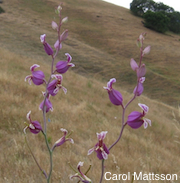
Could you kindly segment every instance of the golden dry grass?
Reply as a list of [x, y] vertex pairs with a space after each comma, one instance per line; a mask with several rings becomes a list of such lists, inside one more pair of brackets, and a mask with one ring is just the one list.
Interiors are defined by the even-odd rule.
[[[145, 62], [148, 67], [147, 82], [145, 89], [150, 98], [143, 96], [137, 98], [127, 111], [126, 116], [134, 110], [139, 110], [138, 102], [147, 104], [150, 108], [147, 118], [152, 119], [152, 126], [145, 130], [143, 128], [134, 130], [127, 126], [121, 140], [112, 150], [106, 165], [105, 171], [110, 171], [114, 173], [141, 172], [152, 172], [161, 174], [174, 173], [180, 174], [179, 170], [180, 164], [179, 156], [180, 146], [179, 132], [173, 124], [178, 123], [173, 121], [173, 112], [179, 122], [178, 110], [159, 101], [161, 100], [167, 102], [172, 100], [178, 102], [178, 86], [179, 82], [177, 62], [179, 55], [177, 48], [179, 43], [177, 35], [168, 36], [156, 33], [142, 27], [140, 19], [131, 15], [128, 10], [95, 0], [90, 1], [84, 0], [67, 0], [64, 4], [64, 14], [70, 17], [68, 25], [70, 32], [69, 38], [64, 45], [63, 50], [60, 56], [64, 58], [64, 52], [69, 52], [73, 57], [73, 61], [76, 65], [76, 73], [69, 71], [65, 74], [63, 84], [68, 90], [67, 96], [61, 90], [56, 97], [51, 97], [54, 109], [53, 113], [48, 113], [48, 137], [52, 144], [63, 135], [60, 131], [61, 127], [74, 132], [71, 137], [76, 141], [74, 145], [67, 143], [56, 149], [53, 156], [54, 166], [52, 177], [52, 182], [70, 182], [68, 176], [74, 173], [66, 163], [70, 162], [75, 167], [79, 161], [84, 161], [84, 172], [91, 163], [92, 168], [88, 175], [95, 183], [99, 181], [101, 163], [94, 154], [87, 157], [87, 150], [97, 143], [96, 132], [109, 130], [105, 142], [109, 147], [117, 138], [120, 130], [121, 118], [121, 109], [112, 105], [109, 101], [107, 93], [102, 87], [107, 85], [102, 79], [108, 80], [112, 77], [116, 77], [121, 87], [117, 83], [113, 86], [122, 93], [125, 104], [132, 96], [131, 92], [134, 74], [129, 68], [129, 61], [131, 57], [138, 58], [138, 51], [135, 45], [135, 41], [140, 33], [144, 31], [149, 32], [145, 43], [153, 46], [150, 55], [146, 56]], [[43, 86], [30, 86], [24, 82], [25, 76], [30, 74], [29, 67], [36, 62], [49, 78], [50, 59], [46, 56], [39, 40], [39, 35], [46, 32], [49, 43], [53, 44], [55, 36], [49, 25], [54, 14], [50, 11], [58, 2], [54, 0], [48, 1], [30, 1], [16, 0], [5, 2], [2, 6], [7, 13], [0, 15], [0, 30], [0, 61], [1, 65], [0, 80], [0, 99], [1, 103], [0, 114], [1, 118], [0, 139], [0, 182], [4, 183], [13, 182], [41, 183], [45, 180], [32, 158], [24, 141], [23, 130], [27, 112], [32, 110], [32, 120], [38, 120], [43, 124], [42, 113], [37, 110], [42, 99], [41, 91], [45, 90]], [[35, 135], [28, 133], [28, 140], [40, 164], [47, 171], [49, 166], [47, 150], [42, 135]], [[155, 95], [162, 96], [159, 100], [151, 100]], [[163, 68], [168, 72], [164, 74], [160, 72]], [[37, 7], [43, 2], [42, 7]], [[173, 81], [166, 85], [167, 81]], [[169, 94], [164, 93], [168, 89]]]

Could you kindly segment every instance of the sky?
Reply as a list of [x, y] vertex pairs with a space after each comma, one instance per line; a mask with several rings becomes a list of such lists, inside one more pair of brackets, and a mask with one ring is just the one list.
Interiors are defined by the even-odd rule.
[[[174, 8], [175, 11], [179, 11], [180, 13], [180, 1], [178, 0], [152, 0], [155, 2], [162, 2], [162, 3], [171, 7]], [[124, 7], [129, 9], [130, 7], [130, 3], [134, 0], [102, 0], [108, 2]]]

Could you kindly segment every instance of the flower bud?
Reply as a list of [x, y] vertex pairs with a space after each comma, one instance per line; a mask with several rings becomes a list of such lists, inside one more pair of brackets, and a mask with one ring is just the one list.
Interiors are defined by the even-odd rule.
[[142, 53], [143, 57], [145, 54], [149, 54], [150, 50], [151, 50], [151, 46], [147, 46], [143, 51], [143, 55]]
[[144, 77], [146, 73], [146, 69], [145, 64], [143, 64], [140, 66], [141, 67], [137, 69], [137, 77], [139, 78]]
[[68, 35], [68, 30], [66, 30], [61, 34], [60, 38], [60, 42], [64, 41], [67, 37]]
[[52, 25], [51, 23], [53, 29], [55, 30], [56, 29], [57, 31], [58, 27], [58, 26], [56, 22], [52, 21]]
[[136, 62], [132, 57], [130, 63], [132, 70], [136, 71], [138, 68], [138, 66]]
[[68, 21], [68, 17], [66, 17], [62, 19], [62, 23], [66, 23]]
[[44, 46], [44, 48], [45, 52], [49, 55], [53, 55], [53, 50], [49, 44], [45, 41], [46, 34], [44, 34], [40, 36], [40, 39]]

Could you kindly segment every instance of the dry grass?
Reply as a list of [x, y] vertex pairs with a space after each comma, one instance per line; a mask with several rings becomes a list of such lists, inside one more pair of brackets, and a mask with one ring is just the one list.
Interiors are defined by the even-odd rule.
[[[68, 176], [73, 173], [67, 164], [69, 161], [75, 167], [79, 161], [84, 161], [84, 172], [91, 163], [92, 167], [89, 175], [95, 183], [99, 181], [100, 174], [98, 170], [101, 164], [94, 153], [87, 158], [87, 152], [96, 142], [96, 131], [109, 130], [105, 141], [108, 146], [114, 142], [119, 135], [121, 120], [121, 109], [110, 103], [106, 92], [101, 88], [107, 84], [102, 79], [108, 81], [110, 77], [116, 77], [121, 87], [114, 85], [123, 95], [125, 104], [132, 96], [131, 92], [135, 75], [129, 68], [129, 61], [131, 57], [138, 58], [138, 52], [135, 46], [135, 41], [140, 32], [148, 32], [147, 42], [152, 46], [152, 53], [146, 57], [145, 62], [148, 67], [147, 80], [145, 88], [149, 97], [141, 96], [128, 108], [127, 115], [134, 110], [138, 110], [137, 102], [146, 103], [151, 108], [147, 118], [152, 119], [152, 126], [146, 130], [142, 128], [135, 131], [126, 126], [121, 142], [111, 150], [105, 171], [110, 171], [114, 173], [140, 172], [169, 173], [179, 173], [180, 162], [179, 157], [180, 145], [174, 141], [179, 141], [179, 132], [174, 125], [172, 111], [178, 119], [178, 110], [160, 102], [160, 100], [171, 104], [178, 101], [179, 82], [177, 62], [180, 55], [176, 49], [180, 43], [177, 35], [168, 36], [156, 33], [142, 27], [140, 19], [131, 15], [127, 9], [119, 8], [97, 0], [67, 0], [64, 4], [64, 13], [70, 17], [68, 25], [70, 32], [69, 38], [64, 45], [61, 59], [67, 50], [73, 57], [73, 61], [76, 65], [76, 70], [79, 74], [69, 71], [64, 76], [64, 85], [68, 90], [67, 96], [61, 91], [55, 98], [50, 97], [55, 111], [48, 114], [48, 136], [52, 144], [61, 136], [60, 127], [75, 131], [72, 136], [75, 142], [74, 146], [68, 143], [56, 149], [53, 156], [54, 166], [52, 182], [70, 182]], [[30, 73], [29, 68], [34, 63], [40, 64], [47, 77], [49, 72], [50, 60], [45, 54], [38, 35], [46, 32], [48, 41], [53, 45], [55, 33], [51, 29], [49, 23], [54, 15], [51, 10], [58, 2], [54, 0], [48, 1], [30, 1], [14, 0], [5, 2], [2, 6], [7, 13], [0, 15], [0, 30], [0, 61], [1, 65], [0, 80], [0, 97], [1, 105], [0, 114], [1, 118], [0, 139], [0, 150], [1, 154], [0, 161], [0, 183], [16, 182], [39, 183], [45, 181], [35, 164], [24, 142], [23, 130], [27, 112], [32, 110], [32, 120], [39, 120], [42, 124], [42, 117], [41, 112], [37, 110], [42, 98], [41, 92], [45, 89], [41, 86], [30, 86], [24, 82], [24, 77]], [[48, 155], [42, 135], [35, 135], [28, 133], [29, 142], [39, 162], [45, 170], [48, 170]], [[41, 8], [37, 7], [42, 4]]]

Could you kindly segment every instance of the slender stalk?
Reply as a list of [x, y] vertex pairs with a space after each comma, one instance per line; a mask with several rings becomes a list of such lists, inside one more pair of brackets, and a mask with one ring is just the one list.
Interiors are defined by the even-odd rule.
[[[48, 140], [47, 137], [47, 130], [46, 115], [46, 105], [45, 105], [47, 97], [48, 97], [48, 92], [47, 88], [50, 82], [51, 82], [52, 76], [53, 75], [55, 71], [53, 70], [54, 68], [54, 62], [60, 49], [57, 49], [55, 54], [53, 55], [52, 56], [51, 72], [48, 82], [46, 84], [46, 90], [44, 98], [43, 109], [43, 113], [44, 127], [44, 131], [42, 131], [44, 136], [47, 148], [49, 152], [50, 163], [49, 172], [48, 176], [46, 176], [47, 180], [47, 183], [51, 182], [50, 181], [51, 176], [52, 172], [53, 162], [52, 156], [53, 152], [49, 146]], [[58, 32], [59, 48], [60, 46], [60, 36], [61, 20], [61, 13], [59, 13], [59, 23]]]
[[43, 173], [47, 180], [47, 176], [48, 177], [46, 173], [41, 167], [37, 161], [37, 160], [34, 155], [28, 143], [26, 136], [25, 137], [25, 141], [30, 152], [33, 158], [41, 172]]
[[102, 171], [100, 181], [99, 183], [102, 183], [103, 178], [104, 174], [104, 158], [102, 161]]
[[43, 131], [43, 134], [45, 138], [46, 145], [48, 149], [49, 153], [50, 160], [50, 164], [49, 173], [47, 177], [47, 183], [51, 182], [50, 181], [51, 176], [52, 172], [53, 163], [52, 158], [52, 150], [50, 149], [47, 137], [47, 136]]

